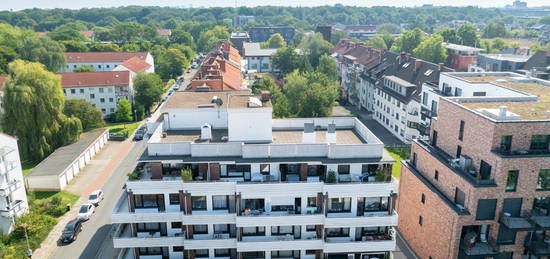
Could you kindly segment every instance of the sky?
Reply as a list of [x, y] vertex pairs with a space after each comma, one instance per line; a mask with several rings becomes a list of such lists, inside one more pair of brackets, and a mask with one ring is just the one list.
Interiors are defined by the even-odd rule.
[[[502, 7], [513, 2], [515, 0], [455, 0], [451, 1], [447, 0], [0, 0], [0, 10], [14, 10], [14, 11], [31, 8], [44, 8], [48, 9], [55, 8], [66, 8], [75, 9], [95, 7], [107, 7], [133, 5], [152, 6], [197, 7], [205, 7], [220, 6], [225, 7], [244, 6], [272, 5], [285, 6], [308, 6], [331, 5], [339, 3], [346, 5], [365, 6], [389, 5], [392, 6], [420, 6], [424, 4], [461, 6], [474, 5], [484, 7]], [[546, 0], [526, 0], [529, 6], [535, 6], [550, 5], [550, 1]]]

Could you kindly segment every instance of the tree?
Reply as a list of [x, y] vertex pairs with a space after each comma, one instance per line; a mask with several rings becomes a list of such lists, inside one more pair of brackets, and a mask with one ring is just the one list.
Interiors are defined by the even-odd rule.
[[125, 23], [120, 23], [113, 26], [113, 28], [110, 33], [111, 39], [116, 42], [120, 42], [124, 43], [132, 41], [140, 37], [140, 34], [144, 32], [144, 26], [135, 22], [123, 22]]
[[94, 43], [90, 45], [90, 51], [95, 52], [120, 52], [121, 50], [121, 49], [118, 45], [111, 43]]
[[280, 33], [276, 33], [272, 35], [271, 35], [267, 42], [261, 44], [266, 48], [278, 49], [286, 46], [286, 43], [284, 39]]
[[115, 117], [115, 121], [120, 122], [125, 122], [132, 121], [133, 118], [132, 113], [132, 108], [127, 99], [126, 98], [122, 98], [118, 103], [116, 108]]
[[7, 73], [7, 68], [9, 63], [13, 61], [17, 56], [17, 52], [16, 54], [15, 50], [8, 46], [4, 46], [0, 45], [0, 74], [4, 74]]
[[391, 34], [387, 33], [382, 33], [381, 38], [382, 36], [382, 40], [383, 39], [387, 49], [390, 49], [393, 45], [395, 41], [395, 39]]
[[457, 31], [458, 36], [460, 39], [460, 44], [468, 46], [476, 47], [479, 46], [479, 42], [480, 40], [477, 34], [477, 30], [476, 29], [473, 25], [469, 24], [465, 24], [461, 26], [460, 26], [458, 30]]
[[72, 40], [68, 40], [64, 41], [60, 41], [60, 43], [64, 45], [66, 51], [69, 52], [88, 52], [89, 50], [89, 49], [86, 45], [81, 42]]
[[123, 53], [124, 52], [139, 52], [140, 50], [140, 46], [138, 44], [132, 43], [127, 43], [123, 44], [121, 49]]
[[215, 26], [215, 27], [201, 34], [199, 38], [197, 43], [199, 51], [203, 52], [207, 52], [214, 48], [217, 43], [220, 39], [228, 39], [230, 35], [226, 27], [220, 26]]
[[79, 30], [73, 27], [61, 25], [53, 31], [47, 34], [47, 36], [54, 40], [59, 41], [70, 41], [68, 40], [77, 41], [85, 41], [88, 39], [83, 35], [81, 34]]
[[332, 30], [331, 34], [330, 43], [334, 45], [337, 45], [340, 40], [348, 37], [348, 35], [346, 31], [340, 30]]
[[480, 48], [484, 49], [486, 53], [491, 53], [493, 52], [491, 44], [491, 42], [487, 40], [481, 40], [480, 43]]
[[493, 23], [489, 24], [484, 27], [482, 36], [485, 38], [505, 37], [507, 36], [507, 32], [505, 27], [503, 23]]
[[252, 88], [254, 93], [258, 94], [262, 91], [269, 91], [271, 94], [271, 101], [273, 109], [273, 113], [274, 117], [279, 118], [289, 117], [290, 113], [288, 109], [288, 100], [286, 96], [282, 92], [280, 87], [276, 85], [274, 80], [271, 76], [267, 76], [254, 83]]
[[501, 50], [507, 46], [507, 44], [502, 38], [498, 38], [498, 37], [494, 39], [492, 43], [492, 49], [496, 52], [500, 52]]
[[411, 30], [407, 31], [397, 38], [397, 39], [394, 45], [391, 49], [392, 51], [399, 52], [412, 53], [413, 50], [422, 42], [423, 36], [424, 33], [418, 28], [413, 29], [415, 30]]
[[456, 44], [461, 44], [461, 40], [457, 30], [455, 29], [450, 28], [446, 28], [442, 30], [438, 33], [443, 37], [444, 41], [444, 42]]
[[289, 101], [289, 109], [292, 114], [299, 117], [325, 117], [330, 115], [332, 107], [338, 96], [337, 83], [334, 81], [329, 79], [326, 75], [319, 73], [299, 73], [298, 71], [294, 71], [286, 77], [286, 83], [284, 87], [284, 91]]
[[76, 72], [96, 72], [96, 71], [91, 65], [89, 66], [82, 66], [77, 68], [72, 71]]
[[314, 33], [316, 34], [308, 35], [303, 38], [299, 46], [303, 53], [308, 56], [309, 62], [313, 67], [317, 67], [320, 57], [325, 54], [330, 54], [334, 46], [328, 41], [324, 40], [321, 33]]
[[4, 87], [4, 96], [3, 100], [5, 110], [2, 119], [5, 132], [19, 138], [19, 149], [23, 160], [40, 161], [59, 147], [65, 145], [78, 139], [83, 127], [77, 118], [67, 116], [62, 113], [65, 99], [62, 91], [60, 77], [46, 70], [43, 64], [17, 60], [9, 64], [9, 74]]
[[330, 79], [333, 80], [337, 80], [338, 78], [338, 74], [336, 66], [336, 63], [334, 59], [327, 55], [324, 55], [320, 57], [319, 64], [317, 68], [316, 72], [324, 74]]
[[413, 53], [415, 57], [434, 63], [438, 64], [439, 63], [445, 63], [447, 58], [447, 53], [445, 48], [443, 45], [443, 38], [440, 34], [435, 34], [428, 38], [427, 38], [420, 43], [418, 47], [413, 50]]
[[377, 36], [370, 39], [365, 42], [365, 45], [376, 48], [381, 49], [387, 49], [387, 46], [383, 38], [379, 36]]
[[172, 78], [176, 78], [182, 74], [183, 74], [184, 70], [189, 66], [189, 62], [181, 51], [175, 48], [169, 48], [158, 58], [157, 65], [157, 71], [160, 75], [163, 80], [167, 80]]
[[178, 44], [181, 44], [189, 46], [192, 48], [195, 48], [194, 41], [193, 43], [193, 38], [191, 34], [185, 31], [178, 29], [174, 29], [176, 30], [172, 30], [172, 34], [170, 36], [170, 42]]
[[60, 43], [54, 41], [47, 37], [40, 37], [37, 36], [33, 37], [29, 37], [21, 41], [17, 51], [21, 59], [34, 62], [38, 62], [44, 64], [47, 69], [52, 72], [56, 72], [61, 70], [65, 65], [66, 62], [64, 53], [65, 49]]
[[386, 23], [379, 26], [378, 27], [378, 33], [399, 34], [401, 31], [401, 29], [398, 25]]
[[138, 73], [134, 79], [134, 88], [136, 92], [135, 96], [135, 100], [136, 104], [144, 108], [145, 112], [148, 114], [153, 104], [160, 101], [163, 91], [163, 83], [159, 75], [152, 73]]
[[75, 117], [79, 119], [81, 123], [84, 130], [103, 127], [105, 124], [102, 113], [99, 109], [92, 105], [92, 103], [84, 99], [68, 98], [70, 99], [66, 99], [63, 111], [64, 114], [70, 117]]
[[278, 49], [276, 53], [272, 57], [273, 63], [283, 74], [287, 74], [299, 68], [300, 64], [300, 55], [297, 53], [295, 48], [288, 46], [290, 47], [285, 47]]

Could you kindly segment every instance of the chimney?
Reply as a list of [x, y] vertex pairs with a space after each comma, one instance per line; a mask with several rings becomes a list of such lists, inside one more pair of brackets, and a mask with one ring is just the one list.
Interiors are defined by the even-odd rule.
[[507, 106], [500, 106], [499, 109], [499, 113], [498, 118], [501, 119], [506, 119], [507, 115]]
[[211, 124], [205, 123], [201, 128], [201, 140], [211, 140], [212, 138]]
[[415, 62], [415, 70], [419, 70], [422, 66], [422, 60], [420, 60], [416, 59]]
[[335, 123], [331, 123], [327, 125], [329, 126], [328, 127], [326, 137], [326, 142], [329, 144], [336, 144], [336, 125]]
[[270, 101], [271, 94], [270, 91], [264, 91], [266, 90], [262, 91], [261, 92], [261, 100], [262, 102], [266, 102]]
[[399, 59], [400, 61], [399, 63], [401, 64], [402, 63], [406, 60], [407, 56], [408, 55], [404, 52], [403, 51], [400, 55]]
[[302, 143], [307, 144], [311, 144], [316, 143], [316, 136], [314, 123], [304, 123], [304, 126], [303, 139]]

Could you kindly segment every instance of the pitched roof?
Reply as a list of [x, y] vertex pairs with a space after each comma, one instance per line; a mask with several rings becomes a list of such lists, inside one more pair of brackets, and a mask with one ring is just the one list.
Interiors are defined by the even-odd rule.
[[137, 57], [143, 60], [147, 59], [148, 52], [66, 52], [65, 55], [67, 63], [90, 62], [122, 62], [127, 60], [133, 57]]
[[221, 40], [218, 44], [216, 48], [209, 53], [195, 75], [187, 89], [190, 90], [215, 91], [234, 90], [240, 90], [243, 82], [241, 71], [241, 57], [238, 52], [238, 50], [232, 47], [229, 41]]
[[160, 36], [170, 36], [172, 33], [170, 29], [158, 29], [157, 31]]
[[125, 67], [129, 70], [136, 73], [141, 72], [142, 72], [150, 67], [151, 67], [151, 65], [142, 59], [136, 56], [133, 57], [123, 62], [121, 65]]
[[59, 74], [61, 77], [62, 88], [81, 87], [108, 86], [114, 85], [115, 86], [125, 86], [129, 85], [130, 81], [130, 71], [108, 71], [104, 72], [83, 72], [63, 73]]
[[91, 39], [92, 38], [94, 37], [95, 33], [93, 30], [86, 30], [84, 31], [80, 31], [80, 34], [86, 37]]

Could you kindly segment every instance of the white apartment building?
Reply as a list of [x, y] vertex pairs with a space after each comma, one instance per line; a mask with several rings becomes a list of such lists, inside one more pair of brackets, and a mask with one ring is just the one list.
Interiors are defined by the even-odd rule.
[[62, 85], [63, 91], [66, 98], [75, 98], [88, 100], [106, 116], [115, 112], [118, 101], [123, 98], [127, 98], [131, 105], [133, 101], [134, 92], [131, 72], [127, 71], [110, 71], [106, 72], [83, 72], [61, 73]]
[[91, 66], [96, 72], [105, 71], [112, 71], [120, 65], [134, 57], [136, 57], [144, 61], [150, 65], [151, 69], [154, 73], [154, 58], [150, 53], [146, 52], [65, 52], [66, 63], [67, 61], [65, 68], [60, 72], [72, 72], [76, 69], [83, 66]]
[[269, 49], [271, 48], [263, 49], [261, 48], [260, 43], [256, 42], [243, 42], [243, 56], [246, 61], [246, 70], [253, 70], [261, 73], [274, 72], [279, 72], [279, 69], [275, 67], [270, 57], [277, 52], [277, 49]]
[[152, 135], [146, 141], [147, 149], [140, 159], [136, 170], [140, 173], [127, 182], [125, 190], [112, 211], [112, 223], [118, 226], [113, 239], [114, 247], [122, 250], [119, 258], [364, 258], [388, 258], [396, 245], [394, 228], [397, 223], [397, 215], [394, 210], [398, 183], [391, 176], [391, 166], [394, 161], [384, 149], [384, 144], [357, 119], [350, 117], [273, 119], [269, 93], [264, 93], [260, 96], [237, 91], [227, 92], [176, 92], [163, 107], [163, 122], [147, 124]]
[[23, 182], [23, 175], [17, 142], [17, 138], [4, 134], [0, 132], [0, 232], [5, 234], [11, 232], [14, 228], [15, 218], [27, 212], [28, 212], [28, 203], [25, 188]]

